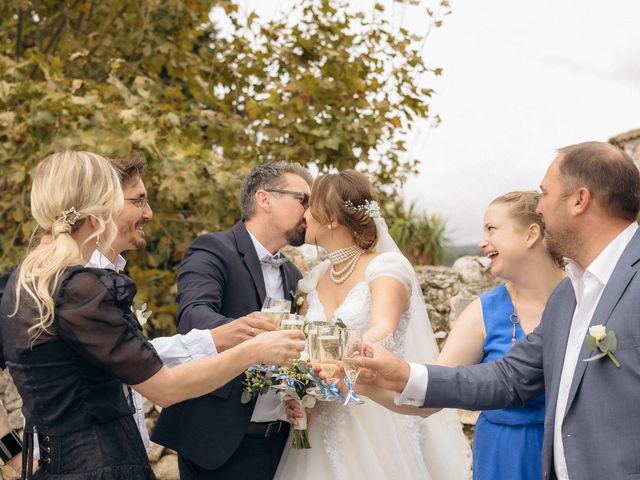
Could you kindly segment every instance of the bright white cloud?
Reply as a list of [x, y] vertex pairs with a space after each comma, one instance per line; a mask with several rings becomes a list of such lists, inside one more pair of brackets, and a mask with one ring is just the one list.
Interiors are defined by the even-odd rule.
[[[413, 155], [421, 160], [421, 174], [407, 183], [405, 194], [426, 210], [440, 213], [447, 219], [450, 235], [456, 244], [478, 241], [485, 206], [495, 197], [511, 190], [536, 189], [557, 147], [587, 140], [605, 140], [614, 135], [640, 126], [640, 1], [634, 0], [554, 0], [493, 0], [489, 1], [451, 1], [453, 13], [445, 18], [444, 27], [431, 30], [425, 51], [427, 65], [444, 68], [443, 77], [429, 79], [429, 85], [438, 91], [432, 102], [432, 111], [439, 114], [443, 121], [439, 127], [430, 130], [426, 125], [415, 125], [410, 143]], [[400, 23], [418, 33], [424, 32], [428, 24], [424, 11], [425, 5], [433, 6], [437, 0], [425, 0], [418, 6], [383, 0], [390, 9], [390, 17], [396, 26]], [[256, 9], [261, 16], [294, 15], [300, 1], [288, 0], [269, 2], [242, 0], [239, 5], [246, 12]], [[374, 0], [351, 0], [349, 7], [370, 12]]]
[[412, 152], [422, 160], [421, 174], [407, 183], [406, 194], [428, 210], [442, 213], [448, 221], [450, 233], [456, 243], [476, 242], [479, 237], [484, 209], [491, 199], [512, 189], [536, 189], [557, 147], [585, 140], [605, 140], [614, 135], [640, 126], [640, 30], [636, 27], [640, 14], [640, 3], [632, 0], [607, 2], [592, 0], [561, 2], [543, 1], [531, 2], [502, 0], [487, 2], [453, 2], [453, 14], [447, 18], [443, 27], [432, 33], [426, 52], [428, 63], [444, 67], [444, 76], [435, 84], [438, 94], [433, 103], [434, 110], [442, 116], [442, 125], [430, 132], [421, 150]]

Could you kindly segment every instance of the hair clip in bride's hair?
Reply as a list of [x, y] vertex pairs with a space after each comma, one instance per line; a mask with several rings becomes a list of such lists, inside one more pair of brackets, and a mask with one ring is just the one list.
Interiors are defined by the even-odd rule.
[[364, 211], [366, 216], [372, 218], [377, 218], [381, 217], [381, 212], [378, 203], [375, 201], [365, 200], [364, 204], [362, 205], [355, 206], [350, 200], [346, 200], [344, 204], [346, 208], [353, 210], [360, 211]]
[[76, 221], [80, 219], [81, 215], [73, 205], [71, 208], [62, 212], [61, 213], [62, 222], [71, 226], [75, 225]]

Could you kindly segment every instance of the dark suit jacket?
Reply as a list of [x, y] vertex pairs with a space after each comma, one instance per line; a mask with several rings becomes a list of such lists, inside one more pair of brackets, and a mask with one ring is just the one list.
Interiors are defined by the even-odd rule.
[[[178, 300], [177, 331], [183, 334], [193, 329], [210, 329], [224, 324], [254, 311], [260, 310], [266, 294], [261, 265], [250, 237], [243, 223], [239, 221], [227, 232], [202, 235], [193, 242], [186, 253], [178, 272]], [[212, 393], [163, 409], [151, 437], [154, 442], [173, 449], [205, 469], [216, 469], [226, 462], [236, 450], [246, 432], [256, 401], [242, 405], [241, 400], [243, 374]], [[292, 263], [287, 262], [281, 266], [284, 298], [289, 298], [289, 290], [295, 290], [301, 274]]]
[[[626, 479], [640, 480], [640, 274], [640, 230], [625, 248], [604, 290], [589, 325], [603, 324], [617, 335], [618, 344], [615, 356], [622, 366], [618, 369], [608, 357], [590, 362], [583, 362], [594, 353], [583, 344], [570, 388], [562, 430], [565, 457], [570, 478], [579, 480]], [[546, 407], [542, 464], [545, 479], [555, 479], [553, 440], [556, 408], [565, 353], [576, 302], [573, 288], [569, 279], [564, 279], [548, 299], [539, 327], [520, 342], [503, 358], [490, 363], [468, 367], [449, 368], [429, 365], [428, 370], [429, 379], [425, 402], [425, 407], [453, 407], [477, 410], [499, 408], [511, 405], [523, 405], [528, 400], [544, 392], [546, 396]]]

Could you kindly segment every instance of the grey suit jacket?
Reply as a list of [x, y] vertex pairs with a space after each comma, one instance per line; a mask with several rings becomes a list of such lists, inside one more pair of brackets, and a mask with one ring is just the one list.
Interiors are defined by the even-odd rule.
[[[583, 344], [572, 382], [562, 429], [564, 449], [569, 475], [572, 480], [631, 479], [640, 480], [640, 277], [637, 273], [640, 266], [640, 231], [637, 231], [620, 258], [604, 290], [591, 321], [591, 325], [602, 324], [617, 334], [618, 346], [615, 355], [622, 367], [618, 369], [608, 357], [591, 362], [583, 362], [593, 353]], [[553, 463], [553, 441], [556, 405], [563, 362], [576, 300], [570, 280], [564, 279], [549, 298], [539, 326], [499, 361], [468, 367], [450, 368], [428, 365], [429, 378], [424, 407], [453, 407], [478, 410], [520, 405], [543, 392], [546, 396], [545, 430], [542, 455], [542, 468], [545, 479], [556, 479]]]

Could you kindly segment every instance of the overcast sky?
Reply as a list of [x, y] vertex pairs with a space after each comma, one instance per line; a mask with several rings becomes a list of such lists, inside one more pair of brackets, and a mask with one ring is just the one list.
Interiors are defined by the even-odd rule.
[[451, 15], [447, 16], [443, 26], [430, 34], [425, 52], [428, 64], [444, 68], [443, 76], [433, 83], [438, 93], [431, 106], [443, 118], [440, 126], [430, 130], [417, 126], [414, 153], [422, 162], [420, 175], [407, 183], [405, 194], [429, 211], [439, 212], [446, 218], [450, 236], [456, 244], [476, 242], [480, 235], [484, 208], [493, 198], [510, 190], [536, 189], [557, 148], [585, 140], [608, 140], [611, 136], [640, 127], [640, 0], [526, 1], [518, 0], [454, 1]]
[[[585, 140], [608, 140], [611, 136], [640, 127], [640, 0], [469, 0], [461, 1], [451, 0], [452, 14], [446, 17], [442, 27], [431, 31], [424, 52], [427, 65], [444, 69], [442, 77], [427, 79], [427, 85], [438, 91], [431, 104], [432, 111], [440, 115], [443, 122], [436, 128], [415, 124], [410, 142], [413, 155], [421, 160], [420, 175], [409, 180], [404, 195], [427, 211], [441, 213], [446, 220], [450, 237], [456, 244], [476, 242], [480, 236], [484, 208], [494, 197], [512, 190], [536, 189], [557, 148]], [[390, 19], [418, 33], [423, 33], [428, 22], [424, 10], [437, 4], [437, 0], [424, 0], [417, 6], [382, 0], [389, 8]], [[293, 0], [237, 0], [245, 12], [255, 9], [263, 16], [287, 14], [297, 2]], [[352, 0], [349, 7], [370, 11], [374, 0]]]

